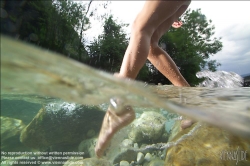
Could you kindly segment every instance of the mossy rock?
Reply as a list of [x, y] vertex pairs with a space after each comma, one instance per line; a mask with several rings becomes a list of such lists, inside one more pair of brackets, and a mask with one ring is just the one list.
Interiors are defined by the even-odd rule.
[[250, 152], [250, 140], [244, 139], [240, 137], [231, 134], [219, 128], [203, 123], [197, 123], [186, 129], [179, 132], [171, 141], [175, 143], [175, 145], [167, 149], [166, 157], [165, 161], [165, 165], [175, 165], [184, 166], [195, 165], [199, 166], [216, 165], [220, 166], [221, 165], [237, 165], [235, 164], [242, 166], [246, 165], [250, 165], [250, 159], [249, 154], [246, 154], [246, 157], [244, 161], [238, 161], [231, 159], [225, 158], [225, 152], [229, 153], [238, 151], [239, 152]]
[[43, 150], [53, 145], [64, 145], [75, 144], [79, 143], [84, 139], [86, 139], [87, 132], [91, 129], [98, 131], [95, 133], [98, 133], [100, 129], [105, 112], [100, 109], [96, 106], [90, 106], [80, 105], [72, 103], [60, 102], [56, 103], [51, 103], [44, 106], [22, 132], [20, 138], [21, 142], [30, 147], [36, 149]]

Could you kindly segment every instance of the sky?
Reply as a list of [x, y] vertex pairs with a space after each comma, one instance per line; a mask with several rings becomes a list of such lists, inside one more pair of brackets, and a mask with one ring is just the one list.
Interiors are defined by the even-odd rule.
[[[250, 11], [249, 7], [250, 5], [250, 1], [200, 1], [196, 0], [191, 2], [189, 8], [194, 9], [201, 8], [201, 12], [206, 15], [207, 19], [211, 19], [212, 23], [215, 27], [215, 33], [214, 37], [222, 37], [221, 41], [222, 41], [223, 46], [222, 50], [211, 57], [213, 59], [222, 64], [218, 69], [223, 71], [234, 72], [241, 75], [250, 74]], [[100, 7], [99, 6], [97, 12], [102, 13], [107, 11], [113, 14], [114, 18], [119, 22], [126, 23], [130, 25], [126, 28], [124, 28], [124, 31], [129, 34], [131, 30], [131, 25], [137, 15], [143, 7], [144, 1], [112, 1], [105, 10]], [[102, 31], [100, 21], [92, 20], [91, 28], [86, 33], [86, 37], [90, 40], [99, 35]], [[98, 4], [100, 4], [100, 1], [94, 1], [90, 8], [94, 8]]]

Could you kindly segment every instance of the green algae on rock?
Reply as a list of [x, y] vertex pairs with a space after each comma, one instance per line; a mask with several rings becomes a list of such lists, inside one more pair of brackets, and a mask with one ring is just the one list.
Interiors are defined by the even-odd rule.
[[36, 149], [43, 150], [53, 145], [63, 145], [76, 144], [80, 143], [84, 138], [85, 140], [89, 128], [95, 129], [95, 131], [99, 131], [104, 115], [104, 111], [95, 106], [88, 106], [71, 103], [63, 102], [59, 101], [61, 102], [50, 103], [44, 106], [38, 113], [30, 123], [24, 129], [21, 133], [20, 140], [21, 142], [30, 147]]

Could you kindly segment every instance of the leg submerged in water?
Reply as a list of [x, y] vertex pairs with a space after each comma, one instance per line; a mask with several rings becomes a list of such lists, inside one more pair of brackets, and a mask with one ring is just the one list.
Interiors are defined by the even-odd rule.
[[135, 113], [133, 109], [129, 106], [126, 106], [117, 112], [115, 110], [110, 107], [109, 108], [106, 113], [104, 118], [100, 132], [97, 143], [95, 148], [95, 152], [97, 156], [97, 157], [101, 157], [103, 154], [105, 150], [109, 145], [112, 138], [117, 131], [131, 123], [135, 118]]

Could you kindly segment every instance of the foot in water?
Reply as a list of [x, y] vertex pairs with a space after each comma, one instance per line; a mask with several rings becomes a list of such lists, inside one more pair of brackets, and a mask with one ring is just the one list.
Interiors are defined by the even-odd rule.
[[191, 126], [193, 126], [191, 125], [195, 123], [195, 121], [194, 120], [188, 119], [185, 119], [181, 120], [181, 129], [183, 130], [190, 127]]
[[103, 154], [105, 150], [108, 146], [109, 145], [112, 138], [117, 131], [131, 123], [135, 118], [135, 113], [133, 109], [129, 106], [125, 106], [117, 112], [113, 110], [110, 106], [106, 113], [104, 118], [100, 132], [97, 143], [95, 148], [95, 152], [98, 158], [100, 158]]

